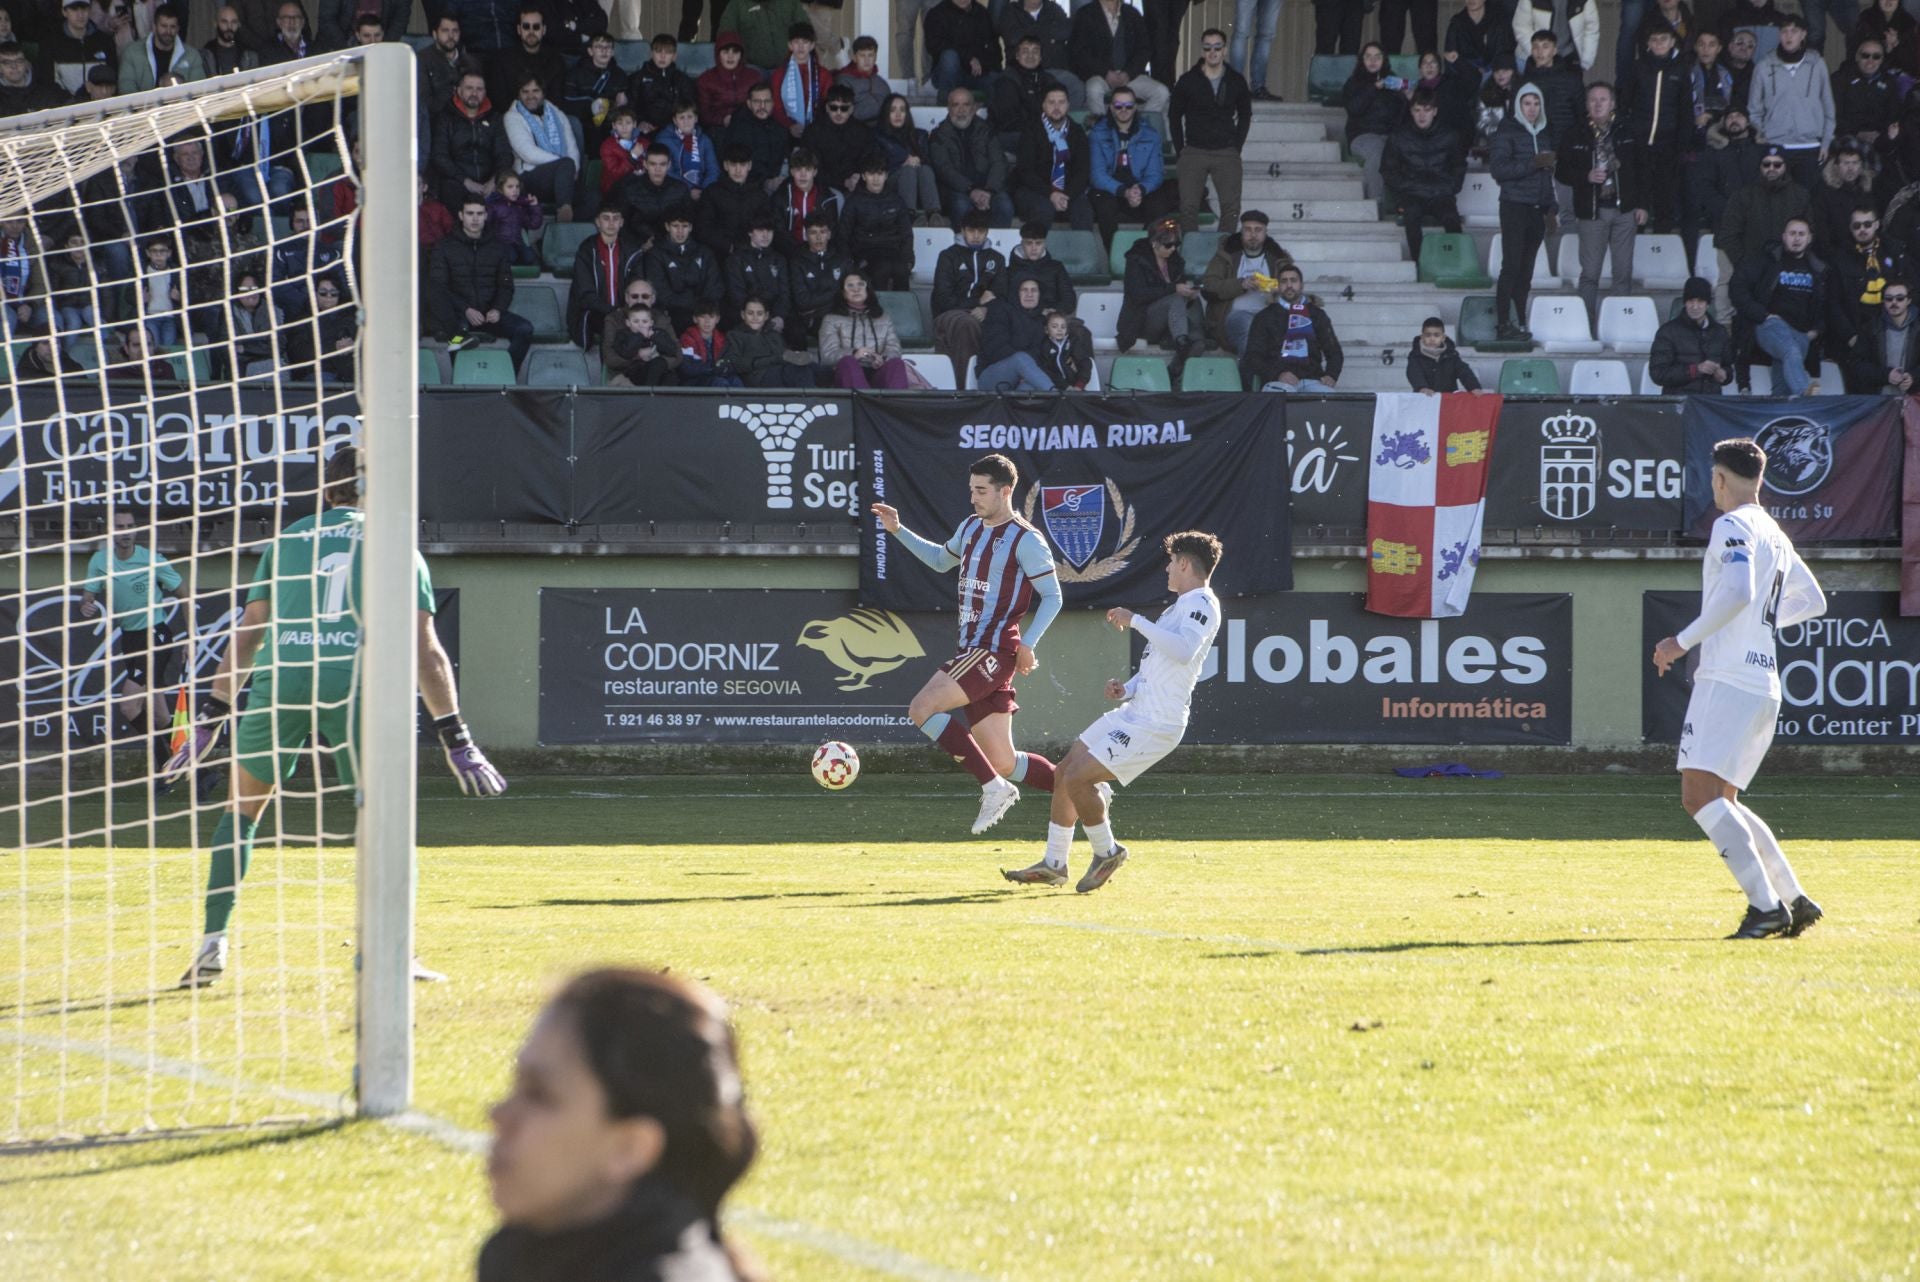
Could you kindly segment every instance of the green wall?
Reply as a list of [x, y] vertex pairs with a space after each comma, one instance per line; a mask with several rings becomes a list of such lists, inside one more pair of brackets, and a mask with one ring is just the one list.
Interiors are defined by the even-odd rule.
[[[436, 558], [431, 564], [437, 586], [461, 588], [462, 701], [480, 742], [505, 749], [534, 747], [537, 721], [540, 587], [629, 587], [847, 589], [857, 586], [853, 559], [461, 556]], [[1597, 748], [1630, 746], [1639, 743], [1641, 666], [1647, 662], [1640, 634], [1640, 594], [1645, 590], [1697, 588], [1700, 571], [1696, 553], [1677, 559], [1645, 559], [1630, 553], [1617, 558], [1487, 559], [1479, 567], [1475, 591], [1574, 593], [1574, 744]], [[1094, 611], [1068, 611], [1040, 646], [1041, 671], [1020, 682], [1022, 740], [1035, 743], [1067, 741], [1108, 706], [1100, 691], [1105, 678], [1127, 673], [1128, 642]], [[1896, 590], [1899, 568], [1892, 561], [1820, 561], [1813, 565], [1827, 590]], [[1295, 563], [1295, 587], [1302, 591], [1362, 591], [1365, 578], [1360, 560], [1301, 557]]]

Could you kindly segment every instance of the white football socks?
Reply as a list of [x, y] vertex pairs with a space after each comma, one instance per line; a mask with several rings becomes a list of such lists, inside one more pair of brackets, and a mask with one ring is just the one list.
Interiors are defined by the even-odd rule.
[[1754, 908], [1768, 913], [1779, 909], [1780, 903], [1761, 862], [1753, 832], [1747, 825], [1740, 810], [1724, 798], [1716, 798], [1692, 817], [1719, 852]]
[[1075, 825], [1060, 825], [1049, 822], [1048, 834], [1044, 858], [1045, 864], [1049, 867], [1064, 870], [1068, 867], [1068, 858], [1075, 830]]
[[1085, 824], [1084, 826], [1095, 856], [1106, 856], [1114, 845], [1110, 820], [1095, 824]]
[[1764, 821], [1751, 808], [1740, 802], [1734, 802], [1736, 807], [1755, 839], [1757, 851], [1770, 883], [1781, 899], [1789, 903], [1804, 896], [1804, 892], [1775, 835]]

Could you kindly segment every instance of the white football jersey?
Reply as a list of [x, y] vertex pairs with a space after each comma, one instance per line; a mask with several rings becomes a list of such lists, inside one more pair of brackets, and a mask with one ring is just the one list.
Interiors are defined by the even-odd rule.
[[1775, 647], [1775, 630], [1823, 615], [1827, 603], [1819, 585], [1786, 536], [1763, 507], [1751, 503], [1720, 515], [1713, 525], [1703, 564], [1702, 613], [1676, 636], [1686, 649], [1700, 648], [1694, 679], [1718, 681], [1778, 700], [1781, 691]]
[[1128, 717], [1150, 724], [1185, 728], [1189, 715], [1191, 698], [1220, 624], [1221, 612], [1218, 600], [1209, 586], [1183, 592], [1152, 624], [1136, 613], [1132, 626], [1149, 640], [1138, 671], [1126, 684]]

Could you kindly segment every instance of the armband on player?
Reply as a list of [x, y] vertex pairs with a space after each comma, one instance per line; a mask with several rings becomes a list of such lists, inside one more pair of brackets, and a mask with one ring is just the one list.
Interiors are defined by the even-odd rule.
[[470, 731], [457, 712], [433, 720], [433, 727], [450, 768], [465, 795], [487, 797], [500, 795], [507, 790], [506, 781], [474, 742]]

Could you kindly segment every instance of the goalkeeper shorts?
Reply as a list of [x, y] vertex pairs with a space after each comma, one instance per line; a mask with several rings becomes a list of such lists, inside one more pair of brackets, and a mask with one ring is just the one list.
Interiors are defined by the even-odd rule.
[[351, 675], [322, 671], [317, 680], [309, 673], [263, 671], [253, 676], [247, 706], [234, 733], [233, 759], [258, 781], [272, 785], [293, 775], [310, 741], [336, 764], [342, 788], [357, 787], [358, 714]]

